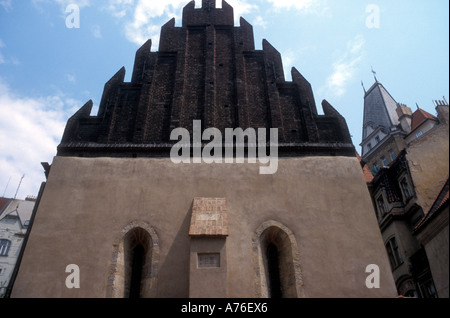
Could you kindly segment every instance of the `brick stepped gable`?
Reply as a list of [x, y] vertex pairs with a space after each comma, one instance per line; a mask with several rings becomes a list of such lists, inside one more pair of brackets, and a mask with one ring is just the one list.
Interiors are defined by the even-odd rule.
[[175, 18], [162, 26], [158, 52], [151, 52], [152, 41], [148, 40], [137, 52], [131, 82], [124, 82], [125, 68], [121, 69], [106, 83], [97, 116], [91, 116], [92, 100], [87, 103], [69, 119], [61, 143], [58, 147], [58, 156], [167, 156], [174, 141], [170, 141], [170, 133], [174, 128], [183, 127], [192, 132], [193, 120], [202, 120], [202, 129], [215, 127], [221, 130], [223, 135], [225, 128], [279, 128], [279, 151], [281, 155], [337, 155], [354, 156], [355, 152], [345, 120], [327, 101], [322, 101], [323, 115], [319, 115], [310, 83], [293, 67], [292, 72], [292, 82], [285, 81], [281, 55], [268, 41], [264, 40], [262, 50], [255, 50], [253, 28], [245, 19], [241, 18], [239, 27], [234, 26], [233, 8], [224, 1], [221, 9], [217, 8], [213, 0], [203, 0], [202, 8], [196, 10], [194, 0], [184, 7], [182, 27], [175, 27]]

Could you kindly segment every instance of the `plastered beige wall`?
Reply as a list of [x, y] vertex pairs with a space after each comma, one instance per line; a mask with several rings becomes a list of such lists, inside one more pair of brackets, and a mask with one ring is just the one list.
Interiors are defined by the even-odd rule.
[[[156, 297], [189, 297], [190, 253], [190, 239], [188, 235], [192, 202], [195, 197], [226, 198], [228, 211], [229, 235], [226, 239], [227, 289], [228, 297], [255, 297], [257, 290], [252, 243], [255, 231], [266, 221], [273, 220], [286, 226], [295, 236], [299, 251], [303, 286], [301, 294], [307, 297], [396, 297], [396, 290], [373, 208], [359, 163], [356, 158], [338, 157], [313, 157], [280, 159], [278, 171], [275, 175], [259, 175], [259, 164], [187, 164], [175, 165], [168, 159], [147, 159], [73, 158], [55, 157], [13, 291], [12, 297], [103, 297], [107, 296], [108, 271], [112, 261], [113, 245], [121, 231], [131, 222], [136, 220], [150, 225], [157, 234], [159, 242], [159, 255]], [[64, 271], [68, 264], [78, 264], [81, 273], [80, 289], [67, 289], [64, 283], [68, 274]], [[368, 264], [378, 264], [381, 275], [381, 289], [367, 289], [365, 282], [368, 275], [365, 271]]]
[[444, 184], [448, 177], [449, 171], [449, 128], [448, 124], [442, 124], [435, 127], [422, 137], [412, 142], [407, 150], [407, 158], [412, 177], [414, 181], [415, 189], [417, 196], [417, 202], [422, 208], [425, 214], [427, 213], [436, 199]]

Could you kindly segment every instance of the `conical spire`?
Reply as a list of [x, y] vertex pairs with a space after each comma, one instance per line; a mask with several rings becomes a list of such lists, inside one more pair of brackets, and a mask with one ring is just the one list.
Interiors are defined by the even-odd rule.
[[394, 99], [381, 83], [376, 80], [376, 81], [369, 90], [365, 93], [364, 102], [364, 110], [363, 133], [363, 140], [369, 136], [370, 132], [380, 127], [387, 132], [390, 128], [399, 124], [399, 119], [396, 111], [397, 103]]

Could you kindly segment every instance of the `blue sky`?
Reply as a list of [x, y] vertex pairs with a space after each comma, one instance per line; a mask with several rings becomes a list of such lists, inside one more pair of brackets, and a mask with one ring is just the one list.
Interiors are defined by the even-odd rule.
[[[52, 162], [67, 119], [90, 99], [94, 102], [94, 116], [100, 100], [104, 85], [123, 65], [127, 69], [126, 81], [130, 80], [136, 50], [150, 37], [153, 41], [153, 51], [157, 50], [160, 27], [174, 16], [177, 27], [181, 25], [182, 8], [190, 1], [179, 0], [0, 0], [0, 196], [14, 197], [22, 175], [25, 175], [17, 196], [22, 199], [28, 195], [37, 195], [40, 184], [45, 179], [40, 162]], [[246, 0], [228, 0], [235, 10], [235, 25], [239, 25], [239, 16], [243, 17], [253, 25], [257, 50], [262, 48], [262, 39], [267, 39], [282, 55], [287, 77], [290, 81], [290, 69], [293, 65], [310, 81], [320, 110], [320, 102], [325, 98], [346, 118], [357, 150], [361, 141], [363, 109], [363, 97], [362, 80], [367, 90], [374, 82], [371, 67], [377, 72], [377, 78], [388, 90], [397, 102], [403, 103], [415, 110], [417, 105], [435, 115], [433, 100], [449, 97], [449, 1], [445, 0]], [[70, 13], [65, 10], [69, 4], [76, 4], [80, 9], [80, 28], [67, 28], [66, 20]], [[201, 1], [197, 0], [195, 5], [200, 6]]]

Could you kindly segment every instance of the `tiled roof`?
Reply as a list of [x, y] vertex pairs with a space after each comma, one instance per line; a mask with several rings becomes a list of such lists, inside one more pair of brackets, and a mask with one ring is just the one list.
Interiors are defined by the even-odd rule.
[[11, 199], [7, 198], [0, 197], [0, 215], [1, 217], [1, 213], [6, 206], [7, 206]]
[[359, 161], [362, 166], [364, 176], [366, 183], [368, 183], [372, 182], [373, 178], [374, 178], [371, 172], [366, 164], [362, 162], [362, 159], [358, 152], [356, 152], [356, 157], [357, 157]]
[[436, 213], [446, 204], [448, 204], [449, 196], [449, 180], [448, 178], [436, 199], [428, 213], [425, 216], [415, 228], [414, 231], [417, 231], [423, 228]]
[[411, 130], [413, 131], [414, 130], [418, 127], [424, 122], [428, 119], [432, 119], [436, 120], [438, 118], [423, 110], [419, 108], [418, 110], [413, 113], [412, 118]]
[[35, 202], [31, 201], [20, 200], [16, 200], [8, 199], [12, 201], [5, 208], [3, 212], [0, 216], [0, 219], [2, 219], [8, 215], [15, 215], [19, 217], [20, 220], [24, 225], [25, 221], [30, 220], [32, 213], [34, 208]]

